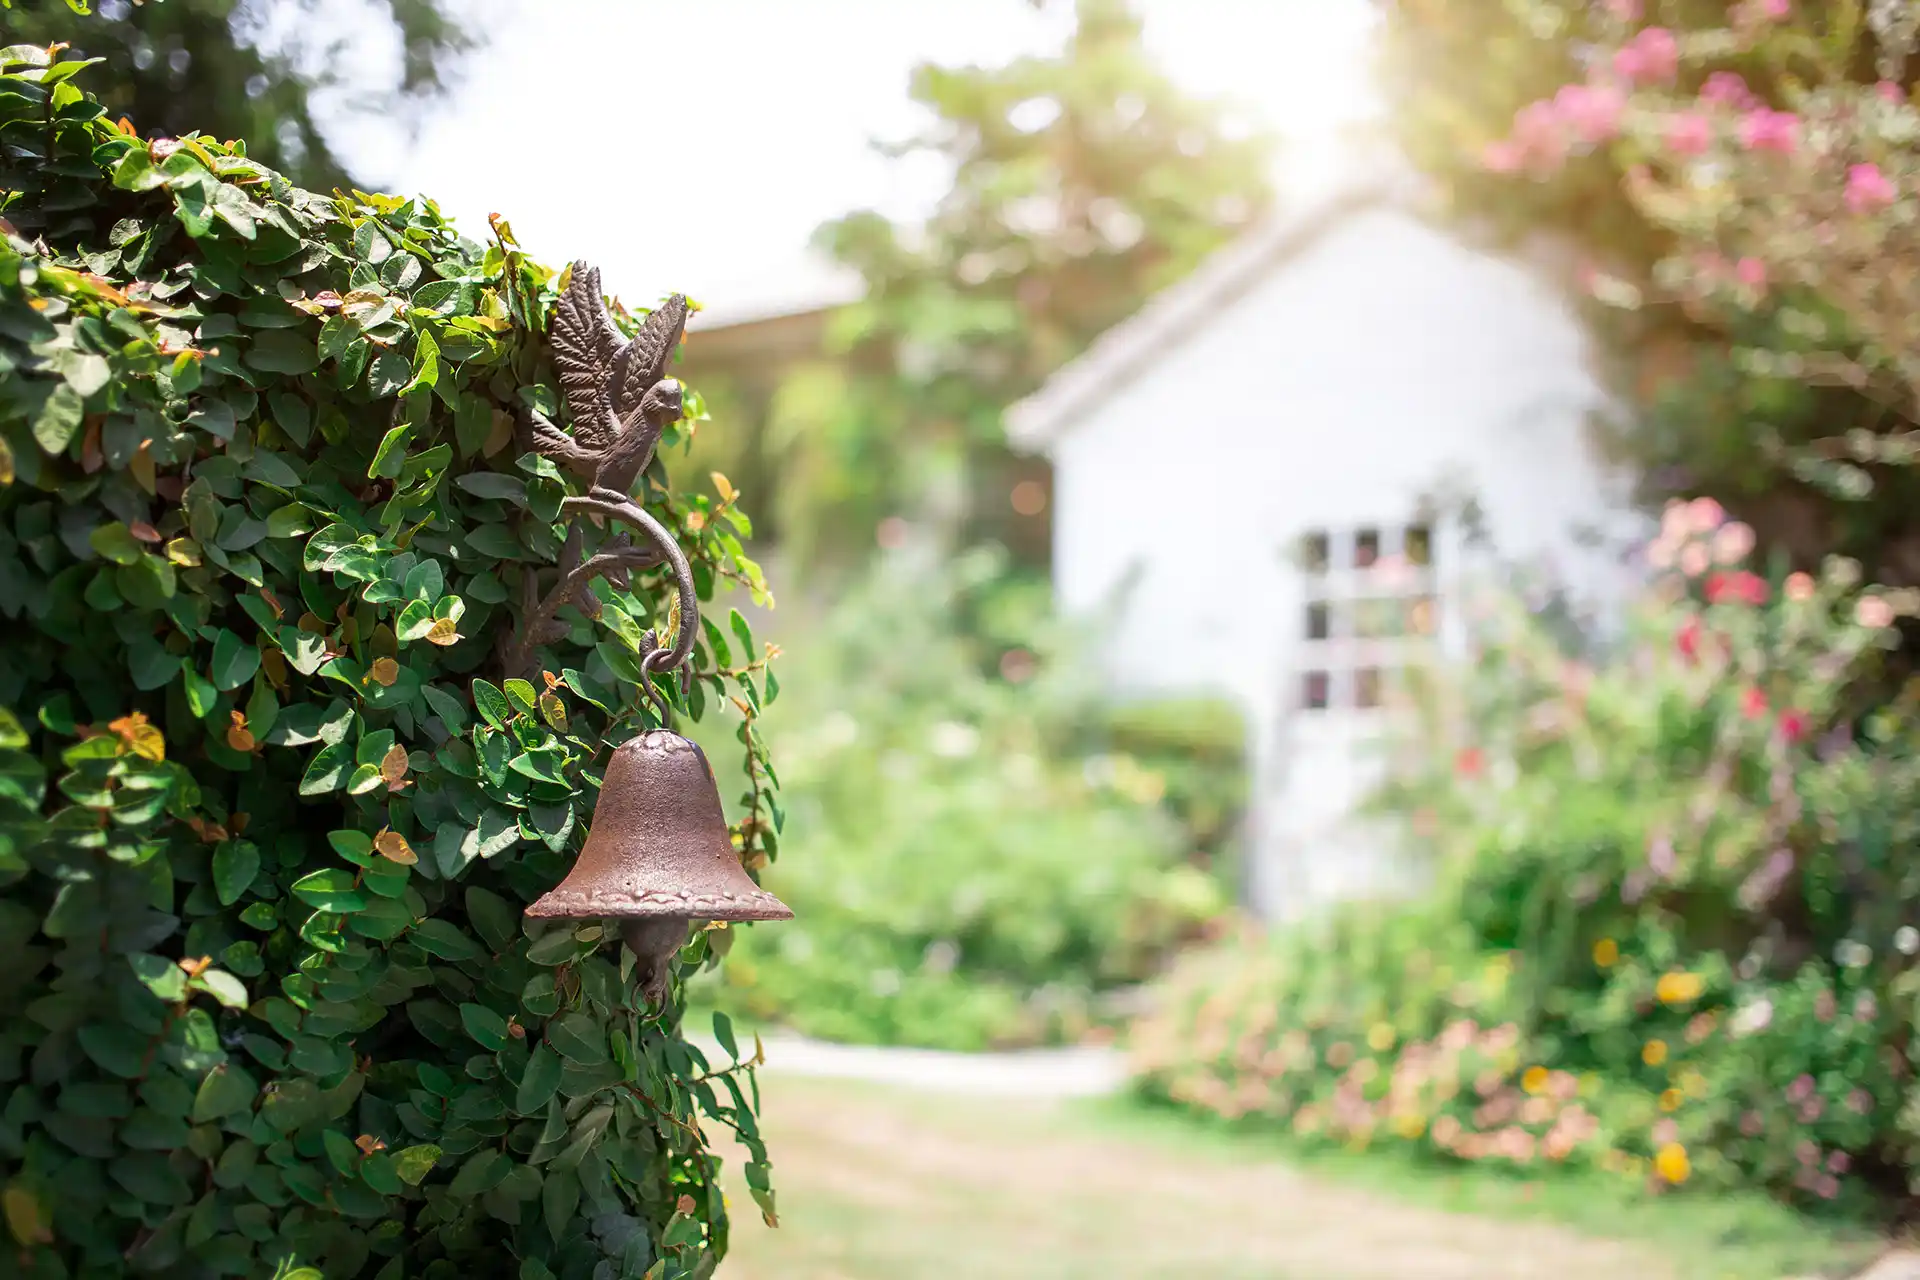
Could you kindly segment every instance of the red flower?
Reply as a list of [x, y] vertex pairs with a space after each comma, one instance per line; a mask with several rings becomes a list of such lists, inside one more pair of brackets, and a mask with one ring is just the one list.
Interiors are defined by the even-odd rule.
[[1675, 638], [1676, 647], [1681, 656], [1690, 663], [1697, 659], [1702, 635], [1702, 629], [1699, 620], [1689, 618], [1679, 629]]
[[1475, 777], [1482, 771], [1484, 763], [1483, 753], [1476, 747], [1462, 748], [1456, 755], [1455, 766], [1456, 774], [1463, 778]]
[[1804, 739], [1807, 733], [1808, 723], [1805, 713], [1798, 711], [1787, 711], [1782, 714], [1779, 721], [1779, 728], [1782, 738], [1789, 744], [1794, 744]]
[[1708, 577], [1705, 587], [1706, 600], [1713, 604], [1736, 602], [1757, 606], [1765, 604], [1771, 592], [1766, 581], [1750, 571], [1740, 570], [1731, 572], [1716, 572]]
[[1742, 712], [1747, 719], [1757, 719], [1766, 713], [1768, 706], [1765, 694], [1756, 687], [1749, 687], [1742, 696]]

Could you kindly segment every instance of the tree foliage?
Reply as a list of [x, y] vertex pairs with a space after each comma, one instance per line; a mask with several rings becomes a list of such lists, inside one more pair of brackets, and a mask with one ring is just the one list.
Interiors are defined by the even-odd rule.
[[910, 94], [930, 117], [920, 134], [882, 147], [895, 158], [934, 157], [952, 169], [952, 186], [924, 222], [901, 226], [872, 211], [856, 211], [820, 229], [818, 243], [866, 281], [866, 300], [841, 316], [827, 361], [797, 372], [775, 397], [762, 446], [784, 477], [776, 527], [799, 550], [846, 551], [866, 543], [880, 518], [903, 513], [957, 523], [962, 537], [998, 536], [1027, 557], [1044, 556], [1046, 520], [1036, 509], [1016, 518], [1007, 501], [1013, 479], [1037, 471], [1016, 466], [1000, 440], [1000, 412], [1260, 214], [1266, 202], [1264, 140], [1229, 133], [1220, 108], [1188, 98], [1153, 65], [1142, 45], [1140, 23], [1121, 0], [1079, 0], [1075, 30], [1061, 51], [992, 68], [925, 65], [915, 71]]
[[[561, 278], [522, 255], [503, 221], [485, 246], [460, 236], [427, 200], [308, 193], [229, 142], [142, 139], [74, 87], [84, 62], [22, 45], [0, 55], [0, 928], [0, 1172], [15, 1275], [186, 1275], [632, 1277], [706, 1276], [725, 1252], [730, 1227], [703, 1124], [736, 1127], [753, 1154], [747, 1179], [769, 1220], [774, 1208], [742, 1059], [724, 1023], [716, 1029], [733, 1062], [710, 1065], [680, 1035], [678, 997], [652, 1009], [599, 923], [526, 921], [522, 907], [560, 880], [582, 841], [607, 750], [655, 720], [639, 685], [644, 647], [683, 626], [659, 569], [596, 584], [598, 611], [566, 607], [533, 672], [501, 670], [500, 640], [522, 631], [570, 539], [558, 511], [570, 488], [551, 462], [519, 447], [522, 409], [557, 414], [556, 376], [542, 336]], [[691, 719], [736, 709], [746, 784], [734, 839], [750, 868], [774, 855], [782, 816], [754, 717], [778, 689], [737, 614], [731, 638], [704, 622], [689, 692], [662, 678], [657, 691]], [[637, 493], [689, 550], [702, 597], [732, 578], [766, 592], [738, 539], [751, 526], [733, 504], [675, 491], [656, 457]], [[732, 933], [700, 933], [679, 956], [681, 976], [718, 959]], [[582, 521], [585, 555], [612, 535]]]
[[322, 192], [347, 183], [349, 174], [316, 125], [309, 102], [315, 89], [349, 89], [356, 110], [402, 113], [443, 87], [454, 65], [474, 44], [475, 34], [459, 24], [447, 0], [380, 0], [350, 17], [362, 38], [386, 22], [402, 52], [397, 82], [385, 83], [364, 60], [347, 63], [338, 7], [319, 0], [12, 0], [0, 9], [0, 31], [7, 43], [64, 41], [72, 46], [69, 57], [102, 57], [103, 67], [89, 77], [89, 88], [113, 116], [130, 118], [151, 135], [178, 135], [197, 130], [217, 138], [245, 138], [254, 159]]
[[1898, 188], [1911, 170], [1914, 109], [1903, 101], [1907, 33], [1889, 27], [1864, 0], [1810, 7], [1771, 0], [1615, 0], [1587, 5], [1548, 0], [1424, 0], [1393, 6], [1387, 26], [1385, 82], [1395, 89], [1402, 138], [1463, 216], [1489, 220], [1514, 235], [1547, 231], [1572, 237], [1584, 258], [1581, 284], [1609, 349], [1629, 413], [1611, 440], [1642, 471], [1647, 498], [1708, 491], [1725, 499], [1805, 567], [1831, 549], [1858, 554], [1876, 573], [1897, 581], [1920, 581], [1920, 531], [1909, 516], [1920, 489], [1906, 460], [1913, 420], [1900, 363], [1911, 359], [1904, 300], [1894, 296], [1911, 271], [1904, 207], [1856, 207], [1880, 190], [1850, 183], [1854, 166], [1867, 165]]

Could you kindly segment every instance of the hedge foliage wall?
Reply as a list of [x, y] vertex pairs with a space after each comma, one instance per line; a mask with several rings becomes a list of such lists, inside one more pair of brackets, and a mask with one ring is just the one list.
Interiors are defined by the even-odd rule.
[[[145, 139], [86, 97], [57, 47], [0, 49], [0, 838], [0, 1166], [8, 1231], [0, 1271], [28, 1276], [543, 1277], [704, 1277], [726, 1251], [729, 1223], [706, 1126], [737, 1128], [754, 1158], [745, 1173], [768, 1220], [774, 1212], [747, 1056], [709, 1064], [680, 1036], [678, 999], [654, 1011], [635, 990], [629, 957], [597, 923], [525, 921], [522, 907], [561, 879], [582, 841], [609, 748], [655, 723], [637, 682], [647, 645], [680, 625], [658, 568], [596, 585], [597, 617], [569, 606], [532, 679], [500, 670], [500, 648], [562, 563], [614, 536], [584, 518], [573, 546], [556, 512], [571, 483], [521, 443], [524, 409], [560, 410], [544, 332], [560, 277], [526, 258], [498, 219], [486, 246], [460, 237], [429, 201], [306, 192], [213, 138]], [[656, 680], [685, 716], [722, 712], [737, 721], [746, 783], [734, 835], [750, 869], [774, 855], [782, 817], [754, 720], [778, 687], [737, 613], [728, 629], [704, 622], [690, 691]], [[739, 539], [751, 529], [724, 477], [709, 496], [671, 490], [657, 457], [637, 493], [687, 547], [703, 597], [724, 579], [766, 592]], [[718, 959], [731, 935], [708, 930], [681, 952], [681, 974]], [[694, 399], [661, 451], [685, 442], [701, 415]]]

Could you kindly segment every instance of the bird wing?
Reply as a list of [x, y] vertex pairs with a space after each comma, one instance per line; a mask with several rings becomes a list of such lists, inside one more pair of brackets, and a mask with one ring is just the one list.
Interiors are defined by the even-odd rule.
[[637, 410], [646, 392], [665, 377], [668, 365], [681, 338], [689, 313], [688, 300], [683, 295], [674, 294], [648, 314], [637, 335], [613, 357], [610, 381], [610, 404], [616, 419], [625, 420]]
[[550, 323], [549, 338], [576, 440], [590, 450], [604, 447], [617, 433], [617, 421], [608, 387], [622, 349], [622, 337], [605, 305], [599, 270], [579, 260], [572, 265], [570, 281], [557, 300]]

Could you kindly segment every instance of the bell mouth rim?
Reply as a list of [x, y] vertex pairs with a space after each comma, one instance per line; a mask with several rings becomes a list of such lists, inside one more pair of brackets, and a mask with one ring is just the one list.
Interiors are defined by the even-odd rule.
[[730, 901], [722, 899], [697, 899], [675, 902], [595, 901], [585, 898], [554, 901], [555, 894], [549, 893], [526, 908], [524, 914], [531, 918], [597, 920], [613, 920], [678, 918], [729, 922], [780, 921], [795, 918], [792, 909], [772, 895], [762, 892], [765, 896], [756, 901], [738, 897]]

